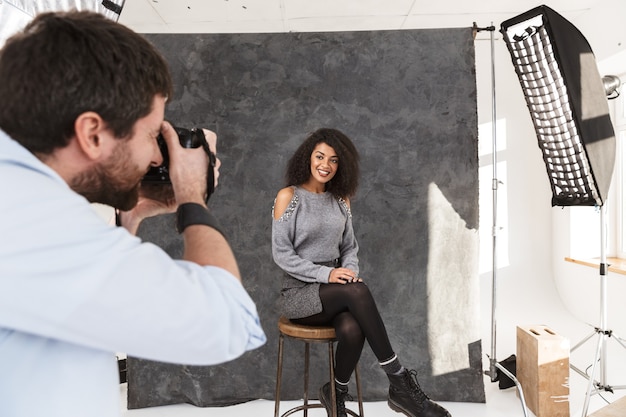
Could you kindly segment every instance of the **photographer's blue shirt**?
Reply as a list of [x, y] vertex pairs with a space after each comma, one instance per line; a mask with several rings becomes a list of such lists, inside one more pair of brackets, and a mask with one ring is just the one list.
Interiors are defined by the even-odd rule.
[[254, 303], [237, 279], [225, 270], [172, 259], [156, 245], [145, 243], [122, 228], [107, 224], [86, 199], [72, 191], [60, 176], [0, 130], [0, 324], [0, 416], [64, 416], [115, 416], [120, 414], [118, 374], [116, 352], [152, 360], [193, 365], [211, 365], [235, 359], [246, 351], [259, 347], [266, 341]]

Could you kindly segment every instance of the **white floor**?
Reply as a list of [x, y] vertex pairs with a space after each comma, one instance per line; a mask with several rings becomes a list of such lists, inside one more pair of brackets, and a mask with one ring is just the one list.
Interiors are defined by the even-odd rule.
[[[274, 415], [274, 401], [257, 400], [229, 407], [217, 407], [201, 408], [186, 404], [182, 404], [134, 410], [126, 410], [126, 384], [121, 384], [120, 391], [122, 406], [122, 416], [128, 417], [240, 417], [252, 415], [269, 417]], [[469, 403], [441, 402], [451, 413], [453, 417], [524, 417], [524, 411], [516, 389], [499, 390], [498, 383], [492, 383], [489, 377], [485, 376], [486, 403]], [[605, 378], [606, 384], [616, 387], [626, 385], [626, 350], [616, 342], [609, 339], [606, 345], [607, 349], [606, 361], [609, 365]], [[570, 370], [570, 416], [582, 416], [588, 385], [587, 379]], [[570, 354], [570, 361], [579, 368], [591, 372], [589, 368], [595, 357], [598, 337], [594, 336]], [[614, 401], [626, 395], [626, 389], [616, 389], [614, 393], [605, 391], [589, 396], [588, 415]], [[401, 416], [388, 408], [386, 402], [369, 402], [364, 405], [364, 414], [369, 417]], [[578, 322], [560, 323], [565, 332], [576, 334], [577, 338], [571, 340], [571, 346], [583, 340], [584, 336], [593, 334], [593, 330]], [[293, 401], [284, 401], [281, 405], [281, 413], [301, 403]], [[327, 413], [322, 409], [309, 410], [310, 417], [324, 417]], [[355, 403], [347, 403], [350, 408], [359, 410]], [[489, 368], [489, 359], [485, 358], [485, 369]], [[598, 365], [596, 371], [596, 379], [600, 378]], [[535, 416], [529, 409], [526, 417]], [[484, 352], [489, 353], [489, 345]], [[303, 413], [296, 413], [300, 417]], [[509, 352], [501, 358], [508, 356]]]
[[[497, 346], [492, 345], [491, 336], [492, 329], [490, 320], [482, 323], [483, 347], [483, 369], [488, 370], [490, 365], [489, 356], [494, 349], [496, 359], [501, 360], [516, 352], [516, 326], [543, 324], [568, 340], [571, 348], [580, 345], [570, 352], [570, 363], [590, 375], [596, 353], [599, 337], [590, 324], [584, 323], [575, 318], [565, 308], [558, 298], [555, 297], [544, 303], [537, 303], [531, 308], [513, 303], [509, 303], [500, 308], [497, 323]], [[187, 404], [182, 404], [133, 410], [126, 410], [126, 384], [121, 384], [120, 389], [122, 417], [242, 417], [251, 415], [270, 417], [274, 416], [274, 402], [269, 400], [257, 400], [229, 407], [214, 407], [202, 408]], [[454, 417], [528, 417], [535, 416], [529, 408], [526, 416], [515, 387], [500, 391], [497, 382], [492, 383], [489, 376], [484, 376], [486, 403], [473, 403], [441, 402]], [[622, 345], [626, 345], [625, 335], [614, 335], [606, 340], [606, 354], [602, 354], [606, 367], [603, 384], [614, 387], [614, 394], [605, 390], [590, 395], [587, 416], [626, 395], [626, 349]], [[571, 417], [584, 417], [583, 412], [587, 397], [588, 379], [570, 369], [569, 378], [569, 405]], [[386, 401], [364, 403], [364, 415], [368, 417], [403, 416], [388, 408]], [[280, 409], [281, 413], [301, 403], [300, 401], [283, 401]], [[310, 417], [325, 417], [327, 413], [322, 409], [309, 410]], [[623, 317], [611, 317], [609, 322], [622, 323]], [[596, 368], [595, 380], [601, 379], [599, 364]], [[482, 316], [491, 317], [487, 310], [488, 305], [483, 307]], [[347, 403], [348, 407], [354, 410], [358, 410], [356, 403]], [[296, 417], [303, 413], [295, 413]], [[589, 336], [588, 341], [583, 342]]]
[[[134, 410], [125, 410], [125, 400], [126, 388], [124, 383], [121, 387], [123, 417], [214, 417], [273, 416], [274, 412], [274, 402], [266, 400], [257, 400], [242, 404], [228, 407], [217, 407], [201, 408], [186, 404], [182, 404]], [[499, 390], [496, 383], [492, 383], [486, 378], [486, 392], [487, 400], [484, 404], [440, 402], [449, 410], [453, 417], [504, 417], [525, 416], [515, 388]], [[582, 416], [582, 410], [585, 397], [586, 381], [580, 376], [581, 383], [573, 384], [573, 388], [570, 393], [570, 416]], [[386, 402], [366, 402], [364, 406], [364, 415], [370, 417], [401, 416], [388, 408]], [[597, 395], [593, 395], [590, 402], [589, 414], [607, 404]], [[609, 400], [613, 401], [626, 394], [624, 391], [616, 391], [615, 394], [601, 394]], [[309, 410], [310, 417], [322, 417], [326, 416], [325, 410], [320, 409]], [[281, 413], [301, 402], [286, 401], [281, 404]], [[355, 403], [346, 403], [352, 410], [359, 410]], [[534, 416], [532, 412], [528, 409], [528, 416]], [[302, 414], [297, 412], [297, 416]]]

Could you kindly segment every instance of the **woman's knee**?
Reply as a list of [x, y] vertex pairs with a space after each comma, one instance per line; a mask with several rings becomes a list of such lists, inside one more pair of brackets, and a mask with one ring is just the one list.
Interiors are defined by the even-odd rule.
[[350, 304], [352, 308], [363, 309], [361, 308], [369, 309], [376, 308], [375, 301], [367, 285], [363, 283], [356, 283], [354, 284], [347, 284], [346, 287], [350, 287], [347, 292], [349, 295]]
[[368, 286], [365, 283], [361, 282], [357, 282], [359, 283], [349, 284], [353, 286], [354, 286], [353, 291], [357, 294], [362, 297], [371, 297], [371, 293]]
[[364, 283], [360, 282], [358, 283], [352, 283], [348, 284], [340, 285], [336, 289], [340, 292], [343, 299], [352, 300], [367, 300], [372, 299], [372, 296], [368, 286]]

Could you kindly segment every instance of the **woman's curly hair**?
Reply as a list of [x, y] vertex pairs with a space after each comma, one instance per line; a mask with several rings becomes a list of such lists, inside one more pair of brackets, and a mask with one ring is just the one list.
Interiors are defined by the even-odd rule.
[[330, 128], [321, 128], [308, 135], [304, 142], [297, 149], [288, 162], [285, 178], [288, 186], [301, 185], [308, 181], [311, 175], [310, 161], [313, 151], [318, 144], [324, 143], [333, 148], [339, 159], [338, 169], [334, 177], [326, 185], [326, 191], [337, 197], [350, 198], [355, 194], [358, 187], [359, 177], [359, 154], [353, 143], [345, 134], [338, 130]]

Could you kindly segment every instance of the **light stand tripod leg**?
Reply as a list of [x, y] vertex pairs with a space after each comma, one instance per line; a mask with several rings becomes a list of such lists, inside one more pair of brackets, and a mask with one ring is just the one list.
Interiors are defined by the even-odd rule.
[[[580, 347], [585, 343], [598, 334], [599, 329], [597, 327], [593, 332], [579, 342], [570, 349], [570, 353], [574, 352], [574, 351]], [[581, 376], [585, 378], [589, 378], [589, 376], [582, 370], [577, 367], [570, 361], [570, 368]]]
[[624, 348], [626, 349], [626, 345], [623, 340], [622, 340], [617, 336], [613, 334], [612, 337], [613, 335], [614, 340], [618, 343]]
[[591, 372], [589, 376], [589, 380], [582, 413], [582, 417], [586, 417], [589, 405], [592, 389], [596, 383], [594, 379], [596, 367], [597, 364], [600, 359], [600, 357], [604, 343], [604, 333], [598, 333], [599, 336]]
[[518, 391], [519, 396], [524, 415], [526, 417], [528, 417], [528, 412], [522, 387], [516, 377], [504, 367], [500, 364], [496, 362], [495, 365], [502, 372], [514, 382]]
[[598, 329], [596, 328], [593, 332], [579, 342], [570, 349], [570, 352], [572, 352], [579, 348], [581, 346], [598, 333], [597, 332]]

